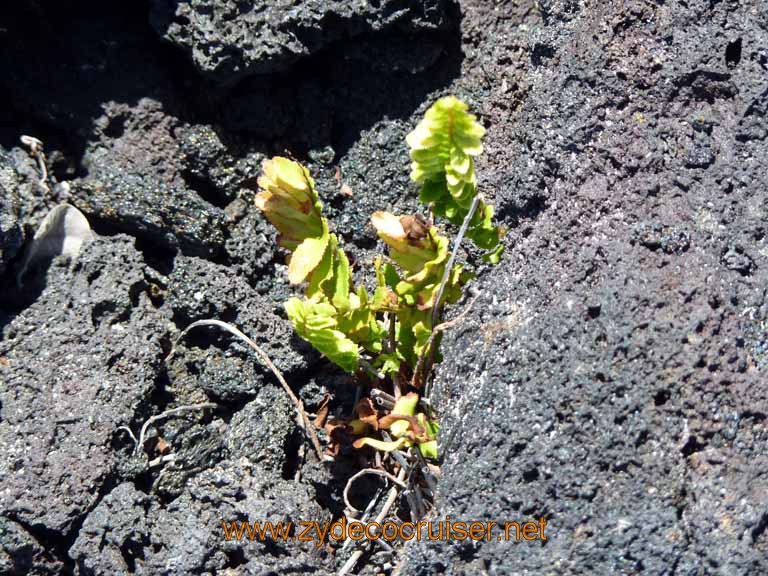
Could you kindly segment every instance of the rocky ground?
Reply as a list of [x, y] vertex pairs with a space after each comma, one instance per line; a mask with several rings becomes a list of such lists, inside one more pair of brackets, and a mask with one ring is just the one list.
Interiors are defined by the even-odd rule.
[[[437, 502], [437, 517], [500, 522], [545, 517], [547, 542], [412, 542], [393, 557], [378, 551], [359, 565], [369, 575], [396, 565], [401, 574], [768, 574], [768, 124], [768, 7], [763, 2], [709, 1], [476, 0], [280, 1], [254, 11], [250, 3], [213, 0], [66, 3], [24, 0], [4, 11], [0, 36], [0, 574], [333, 574], [347, 556], [309, 543], [225, 542], [218, 526], [221, 519], [328, 520], [342, 514], [342, 486], [358, 464], [349, 455], [328, 466], [304, 458], [291, 404], [267, 372], [233, 339], [204, 330], [189, 334], [170, 363], [164, 361], [178, 332], [196, 320], [213, 317], [235, 323], [264, 346], [312, 412], [329, 392], [338, 407], [350, 402], [351, 383], [293, 336], [280, 306], [289, 290], [273, 231], [251, 205], [261, 159], [287, 150], [309, 164], [335, 227], [362, 266], [377, 244], [366, 219], [373, 209], [415, 209], [404, 137], [435, 98], [452, 92], [469, 102], [489, 131], [478, 171], [481, 186], [508, 230], [502, 265], [479, 271], [480, 299], [470, 317], [446, 337], [433, 397], [441, 415], [442, 474]], [[64, 199], [84, 212], [97, 235], [73, 261], [62, 257], [34, 267], [16, 284], [25, 248], [48, 210]], [[217, 406], [161, 422], [139, 456], [124, 425], [137, 432], [146, 418], [175, 406], [204, 402]], [[37, 164], [18, 141], [23, 133], [43, 140], [52, 176], [67, 186], [42, 186]], [[176, 460], [150, 467], [163, 443]]]

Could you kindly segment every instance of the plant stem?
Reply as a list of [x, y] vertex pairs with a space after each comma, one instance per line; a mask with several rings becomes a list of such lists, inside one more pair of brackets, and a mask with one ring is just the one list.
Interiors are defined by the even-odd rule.
[[[387, 515], [397, 499], [398, 491], [398, 486], [394, 485], [390, 490], [387, 498], [380, 512], [376, 517], [375, 522], [380, 525], [382, 521]], [[353, 569], [363, 553], [363, 550], [356, 550], [340, 570], [337, 576], [346, 576]], [[406, 475], [406, 469], [402, 466], [396, 479], [402, 483]]]
[[[476, 211], [482, 196], [478, 193], [474, 198], [467, 214], [464, 219], [457, 235], [454, 241], [453, 248], [441, 280], [440, 286], [433, 305], [431, 320], [432, 334], [417, 366], [417, 370], [414, 374], [414, 383], [420, 383], [427, 379], [427, 376], [434, 362], [434, 347], [432, 344], [433, 340], [436, 335], [435, 331], [440, 319], [442, 299], [446, 285], [450, 276], [463, 238]], [[430, 389], [426, 381], [424, 395], [428, 400]], [[424, 357], [428, 358], [428, 362], [421, 362]], [[419, 365], [422, 369], [423, 375], [419, 374]]]
[[477, 194], [474, 198], [469, 210], [463, 221], [458, 233], [454, 241], [453, 249], [443, 274], [438, 292], [433, 305], [432, 316], [432, 327], [436, 326], [439, 320], [441, 311], [441, 302], [446, 285], [449, 278], [463, 238], [474, 215], [481, 199], [481, 195]]

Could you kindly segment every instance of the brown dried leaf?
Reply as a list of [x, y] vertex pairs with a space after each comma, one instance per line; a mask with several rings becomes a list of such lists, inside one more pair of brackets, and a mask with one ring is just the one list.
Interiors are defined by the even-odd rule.
[[379, 422], [378, 413], [373, 404], [370, 398], [367, 397], [360, 400], [357, 405], [356, 408], [359, 420], [369, 425], [375, 430], [379, 430]]
[[379, 420], [379, 425], [383, 428], [389, 428], [394, 422], [403, 420], [409, 422], [409, 430], [417, 437], [422, 437], [426, 434], [426, 430], [421, 425], [416, 417], [404, 415], [388, 414]]
[[409, 241], [417, 242], [425, 238], [430, 228], [430, 224], [424, 217], [419, 214], [409, 215], [400, 217], [400, 222], [406, 234]]
[[166, 441], [162, 437], [158, 436], [155, 449], [158, 454], [164, 455], [170, 451], [170, 447]]

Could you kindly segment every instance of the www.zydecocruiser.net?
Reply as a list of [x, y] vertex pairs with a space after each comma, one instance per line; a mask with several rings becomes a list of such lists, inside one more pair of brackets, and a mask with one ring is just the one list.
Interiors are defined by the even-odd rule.
[[345, 518], [332, 522], [301, 521], [297, 522], [268, 522], [221, 521], [222, 534], [227, 541], [236, 540], [291, 540], [315, 542], [318, 547], [331, 540], [342, 542], [348, 539], [353, 541], [382, 539], [387, 541], [402, 540], [420, 540], [489, 541], [494, 539], [498, 541], [547, 541], [545, 530], [548, 522], [542, 517], [535, 521], [518, 522], [512, 521], [501, 523], [490, 521], [452, 521], [448, 515], [445, 520], [395, 523], [390, 521], [382, 523], [372, 522], [349, 521]]

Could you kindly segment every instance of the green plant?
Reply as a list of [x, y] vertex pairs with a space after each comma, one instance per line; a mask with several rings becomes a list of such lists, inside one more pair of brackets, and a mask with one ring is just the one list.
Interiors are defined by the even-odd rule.
[[[395, 440], [386, 442], [363, 437], [356, 445], [388, 450], [417, 444], [425, 456], [436, 457], [436, 423], [423, 412], [416, 414], [419, 394], [407, 390], [420, 388], [419, 366], [427, 365], [427, 372], [435, 358], [439, 336], [435, 326], [443, 305], [457, 303], [467, 282], [473, 277], [461, 264], [454, 264], [456, 250], [450, 255], [448, 238], [440, 234], [432, 220], [416, 214], [399, 216], [386, 212], [375, 212], [370, 221], [389, 250], [389, 258], [377, 257], [374, 266], [377, 285], [370, 295], [363, 283], [355, 283], [348, 258], [322, 214], [322, 206], [309, 171], [299, 163], [281, 156], [264, 161], [256, 204], [279, 232], [278, 244], [291, 252], [288, 267], [288, 279], [293, 285], [305, 284], [303, 297], [291, 297], [284, 307], [298, 334], [347, 372], [357, 372], [360, 368], [391, 379], [395, 398], [399, 398], [389, 416], [374, 419], [377, 429], [391, 429]], [[485, 252], [486, 261], [498, 262], [502, 249], [501, 230], [493, 225], [493, 208], [478, 195], [473, 159], [482, 152], [481, 139], [485, 131], [461, 101], [451, 95], [437, 101], [407, 138], [412, 162], [411, 180], [421, 184], [420, 199], [434, 215], [462, 227], [458, 241], [463, 233]]]

